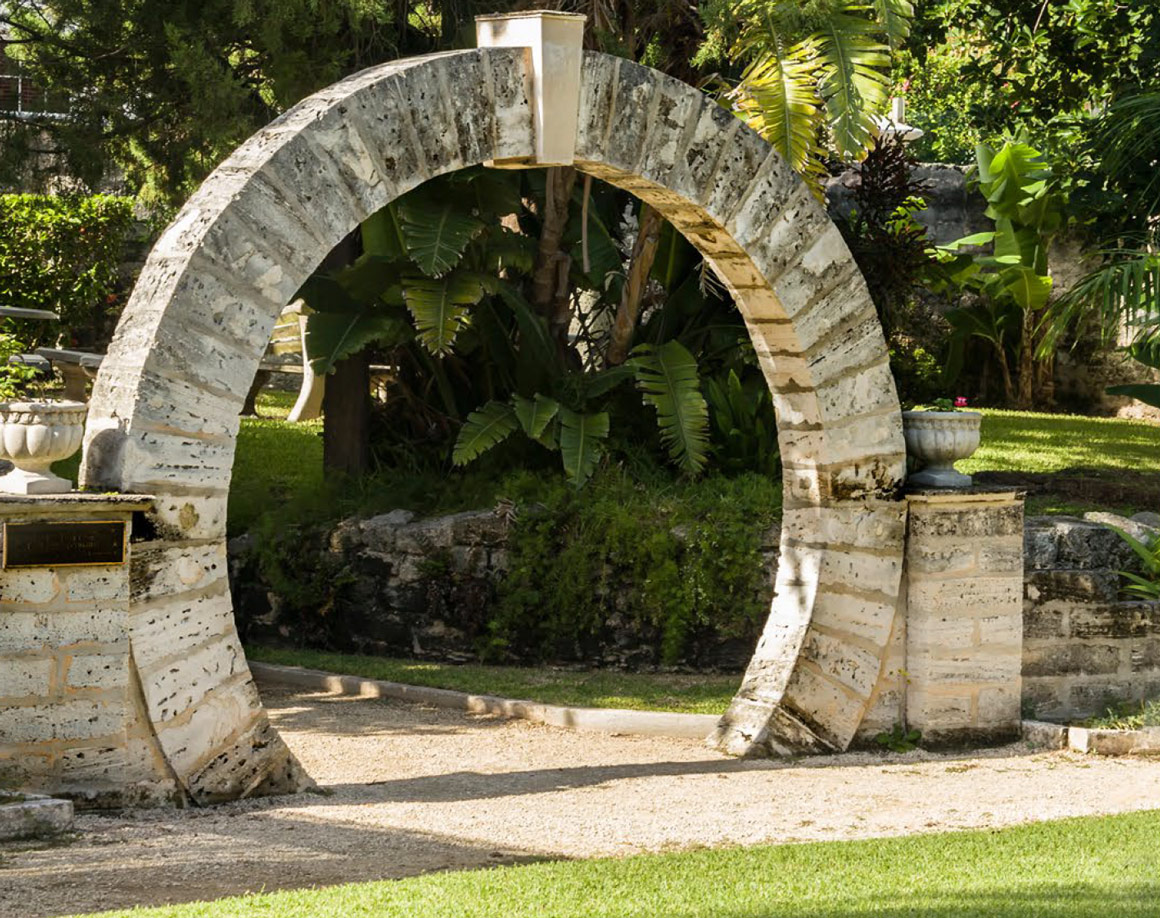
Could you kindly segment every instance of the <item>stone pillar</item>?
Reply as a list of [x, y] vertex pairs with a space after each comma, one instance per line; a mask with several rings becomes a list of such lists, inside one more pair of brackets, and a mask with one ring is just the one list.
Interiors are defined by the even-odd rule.
[[[70, 796], [81, 805], [102, 807], [155, 802], [172, 798], [176, 787], [161, 756], [142, 703], [131, 660], [129, 630], [130, 575], [128, 534], [133, 512], [150, 508], [148, 498], [113, 495], [66, 494], [36, 497], [0, 496], [0, 520], [5, 526], [4, 562], [0, 572], [0, 790], [7, 787]], [[7, 523], [84, 524], [97, 521], [121, 526], [125, 556], [122, 564], [86, 564], [78, 551], [67, 562], [46, 566], [17, 566], [24, 560], [11, 555]], [[62, 544], [63, 533], [83, 531], [79, 525], [50, 531], [46, 540]]]
[[905, 720], [909, 727], [922, 731], [924, 742], [935, 744], [1000, 741], [1016, 737], [1020, 732], [1021, 698], [1023, 557], [1023, 496], [1016, 492], [973, 488], [962, 491], [922, 490], [908, 493], [909, 515], [906, 555], [906, 676]]

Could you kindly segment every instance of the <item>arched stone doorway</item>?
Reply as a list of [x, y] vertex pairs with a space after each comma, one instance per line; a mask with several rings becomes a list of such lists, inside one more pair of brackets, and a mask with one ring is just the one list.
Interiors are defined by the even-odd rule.
[[[226, 505], [241, 407], [278, 314], [327, 252], [367, 216], [430, 177], [488, 161], [536, 161], [536, 133], [530, 95], [532, 59], [522, 48], [486, 48], [399, 61], [357, 74], [305, 100], [245, 143], [207, 179], [159, 241], [148, 260], [96, 382], [86, 433], [82, 484], [93, 487], [156, 495], [154, 540], [135, 547], [129, 640], [147, 715], [168, 769], [196, 802], [298, 787], [305, 777], [266, 719], [235, 631], [225, 560]], [[737, 299], [773, 393], [785, 472], [785, 507], [776, 597], [762, 640], [715, 741], [729, 752], [843, 749], [887, 709], [904, 541], [904, 505], [895, 499], [905, 471], [899, 406], [881, 330], [862, 277], [824, 209], [765, 142], [697, 90], [647, 68], [596, 52], [583, 54], [574, 159], [576, 167], [631, 192], [661, 211], [706, 257]]]

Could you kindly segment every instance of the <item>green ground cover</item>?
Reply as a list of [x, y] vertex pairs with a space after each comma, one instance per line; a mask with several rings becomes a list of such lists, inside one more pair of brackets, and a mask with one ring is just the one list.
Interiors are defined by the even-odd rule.
[[714, 714], [723, 713], [738, 686], [741, 675], [720, 675], [657, 673], [625, 673], [605, 670], [581, 671], [563, 669], [449, 664], [294, 649], [277, 649], [253, 646], [245, 648], [249, 660], [304, 667], [394, 682], [570, 706]]
[[986, 471], [1056, 472], [1071, 468], [1100, 468], [1160, 472], [1160, 426], [1149, 422], [1115, 418], [1100, 418], [1007, 410], [985, 409], [980, 449], [970, 458], [958, 464], [957, 468], [967, 473]]
[[408, 879], [226, 899], [217, 902], [107, 913], [132, 918], [308, 918], [655, 918], [851, 918], [897, 916], [916, 918], [1143, 918], [1160, 914], [1160, 812], [1146, 812], [1108, 817], [1075, 819], [1002, 830], [938, 834], [903, 838], [732, 849], [573, 862], [553, 862], [478, 871], [432, 874]]
[[1083, 722], [1082, 726], [1102, 729], [1125, 730], [1136, 730], [1153, 727], [1160, 727], [1160, 699], [1144, 701], [1134, 705], [1125, 705], [1109, 710], [1103, 715], [1091, 718]]

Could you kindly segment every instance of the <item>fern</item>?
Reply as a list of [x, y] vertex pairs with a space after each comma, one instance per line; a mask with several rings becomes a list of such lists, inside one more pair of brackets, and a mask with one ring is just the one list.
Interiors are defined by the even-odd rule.
[[467, 464], [508, 437], [518, 426], [517, 417], [510, 405], [493, 400], [470, 414], [461, 429], [453, 449], [452, 460], [455, 465], [459, 466]]
[[670, 457], [684, 471], [694, 474], [703, 468], [707, 460], [708, 438], [708, 409], [701, 392], [696, 360], [688, 350], [675, 339], [657, 347], [642, 344], [636, 348], [631, 362], [645, 401], [656, 409], [662, 442], [667, 447]]
[[582, 414], [560, 406], [560, 445], [564, 469], [568, 478], [576, 487], [580, 487], [589, 479], [596, 469], [603, 451], [603, 442], [608, 436], [610, 420], [607, 412]]
[[441, 279], [433, 279], [417, 275], [406, 276], [403, 281], [403, 294], [406, 305], [414, 320], [421, 343], [434, 355], [449, 353], [460, 330], [469, 322], [469, 306], [478, 303], [484, 294], [484, 288], [479, 278], [466, 272], [452, 274]]

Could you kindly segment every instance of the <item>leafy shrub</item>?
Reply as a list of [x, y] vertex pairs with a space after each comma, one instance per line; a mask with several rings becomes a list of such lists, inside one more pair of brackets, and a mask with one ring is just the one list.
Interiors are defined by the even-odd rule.
[[[584, 658], [586, 646], [595, 645], [611, 617], [657, 647], [659, 663], [674, 664], [693, 655], [698, 636], [711, 631], [716, 638], [752, 638], [768, 611], [771, 585], [763, 582], [762, 538], [780, 515], [780, 486], [769, 478], [751, 473], [730, 479], [715, 475], [696, 482], [661, 479], [643, 486], [616, 469], [598, 475], [581, 495], [566, 486], [536, 487], [540, 508], [522, 512], [509, 545], [509, 571], [499, 590], [499, 605], [490, 623], [490, 643], [481, 650], [484, 658]], [[518, 483], [512, 497], [520, 507], [530, 506]]]
[[0, 195], [0, 305], [56, 311], [62, 323], [21, 322], [19, 332], [33, 344], [52, 344], [60, 334], [66, 344], [91, 346], [102, 341], [119, 315], [118, 270], [127, 234], [133, 221], [132, 199], [104, 195], [82, 196]]

